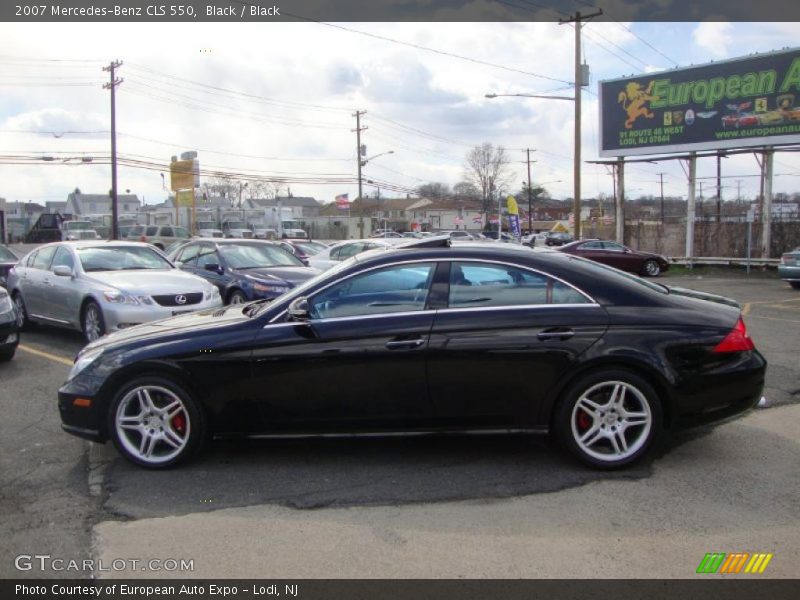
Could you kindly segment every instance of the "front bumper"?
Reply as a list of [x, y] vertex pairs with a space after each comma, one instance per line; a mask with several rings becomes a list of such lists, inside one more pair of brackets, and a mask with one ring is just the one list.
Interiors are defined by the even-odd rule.
[[16, 322], [16, 315], [13, 310], [6, 313], [0, 314], [0, 348], [5, 348], [15, 346], [19, 343], [19, 334]]
[[107, 332], [113, 332], [137, 325], [167, 318], [177, 315], [208, 309], [218, 308], [224, 306], [220, 297], [199, 303], [187, 306], [138, 305], [120, 304], [104, 302], [102, 306], [103, 315]]

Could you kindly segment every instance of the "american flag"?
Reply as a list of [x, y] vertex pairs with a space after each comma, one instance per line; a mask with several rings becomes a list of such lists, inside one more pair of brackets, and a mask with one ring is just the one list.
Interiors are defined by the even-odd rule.
[[482, 216], [478, 214], [478, 215], [473, 216], [473, 220], [472, 218], [473, 223], [479, 224], [483, 222]]
[[335, 201], [337, 208], [341, 209], [346, 210], [348, 209], [350, 204], [348, 198], [348, 194], [340, 194], [335, 197]]

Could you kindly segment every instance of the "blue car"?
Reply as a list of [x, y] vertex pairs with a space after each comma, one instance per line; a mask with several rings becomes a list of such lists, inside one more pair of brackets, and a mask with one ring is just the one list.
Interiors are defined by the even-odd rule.
[[218, 287], [225, 304], [238, 304], [256, 300], [276, 298], [285, 292], [319, 273], [317, 269], [307, 267], [296, 257], [275, 243], [266, 241], [235, 239], [196, 239], [179, 246], [169, 256], [181, 269], [204, 278]]

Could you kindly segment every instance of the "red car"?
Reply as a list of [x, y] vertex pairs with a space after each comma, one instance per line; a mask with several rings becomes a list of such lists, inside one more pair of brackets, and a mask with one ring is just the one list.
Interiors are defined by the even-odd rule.
[[636, 251], [616, 242], [599, 240], [583, 240], [563, 245], [555, 250], [568, 253], [586, 258], [626, 271], [650, 277], [655, 277], [669, 268], [669, 262], [665, 257], [652, 253]]

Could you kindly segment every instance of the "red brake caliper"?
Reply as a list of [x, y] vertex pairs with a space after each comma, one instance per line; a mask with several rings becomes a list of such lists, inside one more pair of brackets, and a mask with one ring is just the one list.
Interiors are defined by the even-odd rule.
[[184, 414], [181, 412], [176, 415], [172, 418], [171, 423], [176, 432], [182, 434], [185, 432], [186, 422]]
[[589, 429], [591, 425], [591, 419], [589, 415], [585, 411], [581, 410], [577, 415], [578, 427], [580, 430], [585, 431]]

